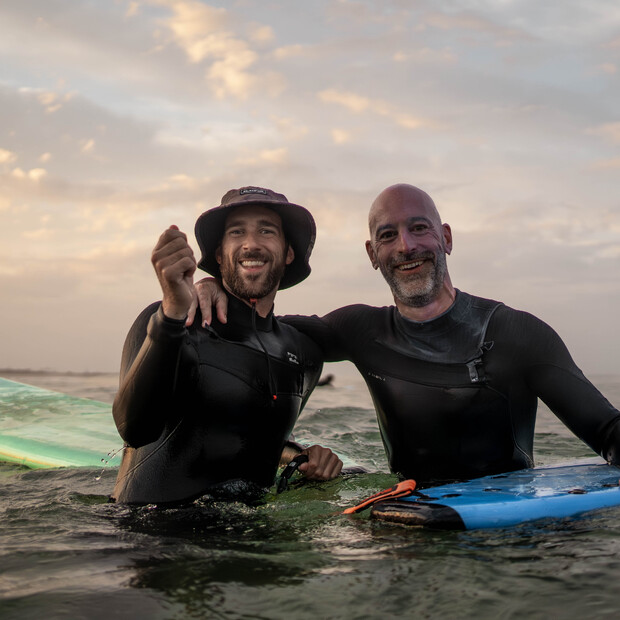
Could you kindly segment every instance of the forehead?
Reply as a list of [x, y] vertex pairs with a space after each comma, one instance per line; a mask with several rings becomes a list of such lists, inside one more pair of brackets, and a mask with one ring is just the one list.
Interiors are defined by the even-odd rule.
[[431, 198], [425, 192], [405, 190], [399, 188], [392, 191], [387, 191], [379, 196], [372, 206], [369, 215], [369, 226], [371, 233], [380, 228], [391, 226], [396, 227], [400, 224], [420, 220], [424, 221], [433, 226], [441, 226], [439, 215]]
[[273, 225], [282, 230], [282, 221], [280, 215], [271, 209], [261, 205], [249, 205], [237, 207], [226, 217], [224, 228], [241, 224], [256, 223]]

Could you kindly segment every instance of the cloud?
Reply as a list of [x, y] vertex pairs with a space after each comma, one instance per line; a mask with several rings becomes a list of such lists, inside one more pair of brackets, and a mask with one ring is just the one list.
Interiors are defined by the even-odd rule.
[[22, 180], [29, 180], [38, 183], [42, 178], [46, 176], [47, 172], [45, 169], [38, 168], [29, 170], [27, 172], [18, 167], [19, 168], [14, 168], [11, 172], [11, 174], [14, 178]]
[[95, 146], [95, 142], [94, 139], [87, 139], [82, 141], [82, 144], [80, 149], [82, 153], [88, 153], [93, 151]]
[[249, 46], [248, 40], [260, 45], [270, 43], [274, 38], [273, 29], [268, 25], [253, 23], [246, 26], [246, 36], [237, 36], [233, 30], [234, 23], [226, 9], [214, 7], [195, 0], [151, 0], [156, 4], [165, 5], [173, 14], [161, 22], [171, 31], [173, 40], [185, 53], [192, 63], [208, 65], [205, 74], [207, 80], [217, 98], [224, 99], [230, 97], [245, 100], [256, 90], [274, 95], [280, 93], [283, 87], [282, 78], [274, 72], [257, 72], [256, 67], [259, 57], [258, 53]]
[[591, 169], [596, 170], [611, 170], [620, 169], [620, 157], [603, 160], [597, 161], [590, 166]]
[[17, 155], [14, 153], [8, 150], [0, 148], [0, 163], [12, 163], [17, 159]]
[[331, 133], [332, 139], [335, 144], [344, 144], [351, 141], [352, 137], [351, 132], [341, 129], [332, 129]]
[[587, 129], [585, 133], [603, 138], [606, 140], [620, 145], [620, 121], [618, 122], [608, 123]]
[[258, 153], [250, 155], [243, 155], [237, 160], [237, 164], [245, 166], [256, 166], [265, 164], [282, 165], [288, 163], [289, 153], [287, 147], [281, 147], [279, 148], [258, 150]]
[[375, 115], [388, 118], [397, 125], [409, 129], [438, 129], [442, 125], [436, 121], [430, 119], [414, 116], [408, 113], [403, 112], [393, 105], [385, 101], [378, 99], [371, 99], [355, 93], [333, 89], [327, 89], [322, 91], [318, 95], [319, 99], [325, 103], [331, 103], [339, 105], [357, 114], [368, 112]]
[[273, 57], [278, 60], [283, 60], [292, 58], [299, 57], [305, 54], [307, 50], [306, 46], [299, 44], [294, 44], [286, 46], [280, 47], [273, 51]]
[[610, 75], [614, 75], [617, 71], [617, 66], [613, 63], [608, 62], [598, 65], [598, 69], [603, 73]]
[[527, 40], [532, 40], [532, 38], [528, 33], [521, 29], [511, 27], [507, 27], [473, 12], [464, 12], [451, 14], [447, 13], [433, 12], [429, 12], [423, 16], [421, 24], [418, 28], [430, 27], [442, 30], [456, 32], [465, 32], [469, 31], [479, 34], [486, 34], [496, 38], [496, 45], [511, 45], [518, 41]]

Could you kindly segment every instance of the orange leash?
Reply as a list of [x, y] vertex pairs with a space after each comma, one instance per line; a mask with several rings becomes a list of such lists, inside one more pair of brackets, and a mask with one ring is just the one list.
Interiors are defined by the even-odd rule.
[[379, 492], [369, 497], [361, 503], [353, 507], [345, 509], [342, 514], [351, 514], [359, 512], [381, 500], [392, 498], [404, 497], [412, 494], [416, 487], [416, 482], [412, 478], [399, 483], [389, 488]]

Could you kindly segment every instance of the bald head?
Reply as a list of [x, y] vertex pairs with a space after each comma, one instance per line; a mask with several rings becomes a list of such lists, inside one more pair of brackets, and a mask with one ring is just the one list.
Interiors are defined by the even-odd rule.
[[412, 185], [401, 183], [390, 186], [382, 191], [376, 198], [372, 204], [369, 213], [369, 228], [372, 239], [377, 224], [377, 220], [389, 205], [396, 207], [403, 207], [408, 204], [414, 204], [421, 208], [429, 219], [440, 228], [441, 226], [441, 219], [434, 202], [430, 196], [422, 190]]
[[455, 294], [447, 269], [446, 256], [452, 249], [452, 234], [448, 224], [442, 224], [438, 211], [431, 197], [419, 188], [408, 184], [397, 184], [387, 188], [380, 193], [372, 204], [369, 215], [370, 238], [366, 243], [366, 249], [373, 267], [380, 270], [392, 292], [398, 309], [403, 316], [417, 321], [428, 320], [446, 310], [453, 302]]

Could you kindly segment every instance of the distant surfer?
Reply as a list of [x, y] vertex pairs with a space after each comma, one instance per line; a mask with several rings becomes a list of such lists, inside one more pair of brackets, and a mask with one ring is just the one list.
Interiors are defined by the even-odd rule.
[[[443, 224], [431, 196], [412, 185], [400, 184], [386, 188], [373, 202], [369, 215], [370, 238], [365, 247], [373, 267], [380, 270], [394, 297], [395, 306], [378, 308], [362, 305], [347, 306], [321, 317], [285, 317], [286, 321], [310, 336], [322, 349], [325, 361], [351, 360], [359, 368], [372, 396], [390, 468], [404, 478], [414, 478], [423, 484], [484, 476], [534, 466], [533, 443], [538, 398], [542, 399], [570, 430], [609, 462], [620, 465], [620, 414], [581, 373], [558, 334], [533, 315], [454, 289], [448, 271], [446, 257], [452, 250], [452, 232], [449, 224]], [[201, 308], [211, 304], [215, 283], [207, 279], [197, 284]]]
[[310, 273], [309, 259], [315, 238], [315, 224], [310, 212], [279, 194], [264, 188], [248, 187], [228, 191], [219, 206], [200, 215], [194, 229], [203, 256], [198, 267], [222, 279], [228, 304], [226, 322], [208, 316], [210, 326], [199, 317], [192, 326], [185, 322], [193, 299], [193, 276], [197, 266], [186, 236], [173, 225], [161, 235], [151, 258], [164, 295], [162, 301], [151, 305], [138, 316], [127, 337], [122, 356], [120, 388], [113, 406], [114, 420], [126, 446], [112, 498], [121, 503], [167, 503], [194, 499], [208, 493], [236, 492], [244, 496], [258, 496], [273, 483], [282, 453], [302, 451], [309, 459], [298, 468], [308, 479], [327, 480], [339, 475], [343, 463], [330, 449], [315, 445], [304, 449], [288, 441], [296, 419], [319, 378], [322, 367], [321, 352], [309, 338], [273, 317], [273, 303], [278, 289], [290, 287], [304, 280]]

